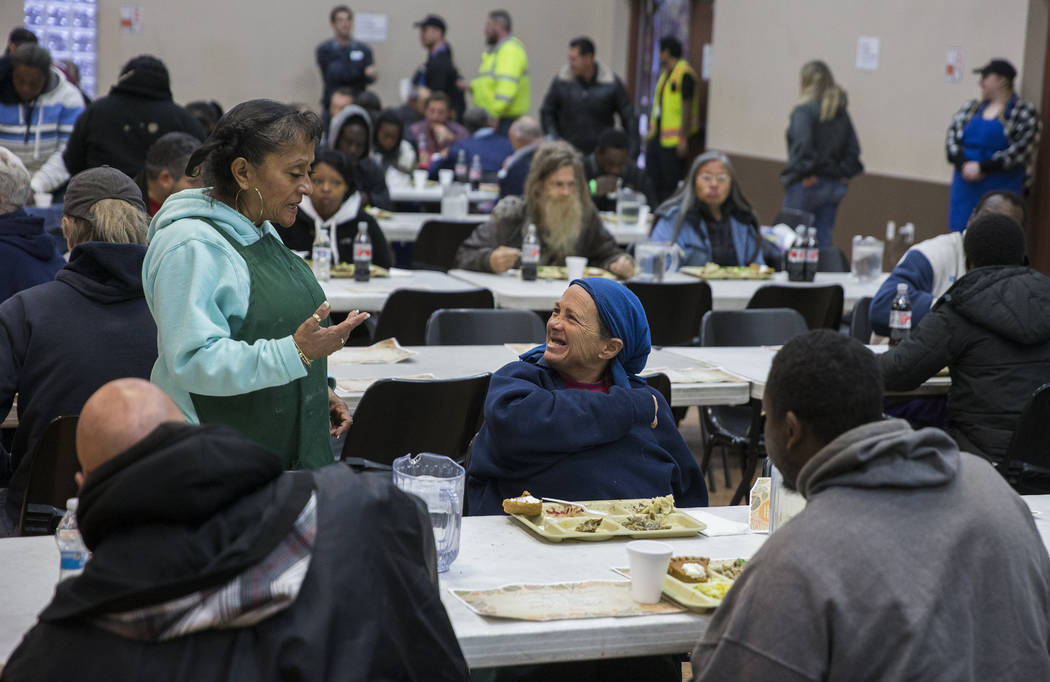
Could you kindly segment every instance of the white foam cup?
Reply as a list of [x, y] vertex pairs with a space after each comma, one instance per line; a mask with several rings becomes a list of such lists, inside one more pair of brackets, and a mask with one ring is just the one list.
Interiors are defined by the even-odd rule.
[[587, 257], [571, 256], [567, 256], [565, 260], [567, 271], [568, 281], [583, 278], [584, 274], [584, 271], [588, 261]]
[[632, 597], [636, 602], [648, 604], [660, 602], [664, 583], [673, 549], [670, 544], [649, 540], [637, 540], [626, 543], [630, 570]]
[[425, 185], [428, 178], [428, 172], [425, 170], [414, 170], [412, 176], [414, 185], [416, 189], [423, 189]]

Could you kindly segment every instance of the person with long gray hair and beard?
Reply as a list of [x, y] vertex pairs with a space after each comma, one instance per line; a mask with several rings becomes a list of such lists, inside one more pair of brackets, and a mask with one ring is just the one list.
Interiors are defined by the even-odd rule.
[[836, 84], [828, 66], [823, 61], [810, 61], [800, 71], [800, 99], [792, 111], [787, 132], [788, 163], [780, 177], [785, 189], [783, 208], [801, 210], [814, 214], [818, 245], [822, 248], [832, 246], [831, 237], [838, 205], [846, 194], [849, 179], [863, 171], [858, 140], [848, 113], [846, 93]]
[[704, 265], [709, 262], [725, 266], [741, 266], [753, 263], [764, 264], [758, 218], [743, 193], [730, 160], [721, 152], [709, 150], [695, 159], [681, 188], [657, 209], [657, 221], [651, 236], [652, 241], [673, 242], [683, 250], [682, 265]]
[[588, 257], [589, 265], [601, 267], [624, 279], [634, 275], [634, 262], [616, 243], [612, 236], [603, 226], [589, 196], [581, 159], [573, 147], [564, 141], [544, 142], [536, 151], [525, 186], [525, 197], [507, 197], [496, 206], [491, 220], [479, 226], [461, 245], [456, 257], [456, 267], [477, 271], [501, 273], [516, 266], [519, 262], [522, 240], [528, 224], [535, 224], [541, 247], [540, 265], [563, 265], [567, 255]]

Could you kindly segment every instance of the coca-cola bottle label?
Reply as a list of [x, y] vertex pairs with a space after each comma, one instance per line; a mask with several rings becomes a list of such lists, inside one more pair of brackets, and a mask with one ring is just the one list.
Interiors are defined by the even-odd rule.
[[912, 321], [912, 312], [910, 311], [892, 310], [890, 314], [890, 327], [900, 329], [910, 329]]
[[370, 246], [354, 246], [354, 261], [365, 260], [371, 260], [372, 256], [372, 250]]
[[540, 248], [538, 244], [530, 244], [523, 247], [522, 260], [525, 261], [538, 261], [540, 254]]

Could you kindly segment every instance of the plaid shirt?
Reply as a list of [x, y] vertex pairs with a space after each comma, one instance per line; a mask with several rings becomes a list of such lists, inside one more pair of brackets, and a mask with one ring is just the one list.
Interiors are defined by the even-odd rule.
[[211, 629], [229, 629], [251, 626], [288, 607], [295, 601], [310, 564], [317, 526], [317, 501], [315, 492], [307, 502], [287, 536], [263, 561], [221, 586], [187, 595], [170, 601], [145, 608], [99, 616], [93, 621], [97, 626], [125, 638], [149, 641], [163, 641]]
[[[1037, 109], [1030, 103], [1020, 99], [1015, 93], [1009, 100], [1001, 117], [1009, 144], [1006, 148], [995, 152], [990, 160], [981, 163], [981, 170], [986, 173], [1022, 166], [1026, 171], [1026, 187], [1031, 184], [1033, 177], [1035, 154], [1041, 130], [1041, 123]], [[963, 135], [966, 127], [983, 102], [976, 99], [970, 99], [953, 115], [946, 137], [946, 151], [949, 162], [959, 167], [968, 160], [963, 149]]]

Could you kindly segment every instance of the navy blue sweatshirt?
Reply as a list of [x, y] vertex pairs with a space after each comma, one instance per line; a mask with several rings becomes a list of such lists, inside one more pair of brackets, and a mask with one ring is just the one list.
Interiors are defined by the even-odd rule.
[[[707, 506], [708, 497], [703, 475], [676, 426], [669, 407], [659, 393], [640, 380], [632, 380], [632, 389], [612, 385], [608, 394], [568, 388], [552, 368], [518, 360], [496, 371], [491, 380], [484, 410], [485, 422], [474, 442], [467, 477], [468, 514], [473, 515], [502, 514], [502, 499], [519, 496], [527, 488], [533, 495], [575, 500], [642, 498], [674, 494], [677, 507]], [[658, 427], [652, 428], [654, 394], [658, 402]]]
[[45, 234], [43, 218], [30, 216], [21, 208], [15, 211], [0, 215], [0, 261], [3, 265], [0, 269], [0, 303], [19, 291], [54, 279], [56, 273], [65, 266], [65, 261], [57, 251], [51, 238]]

